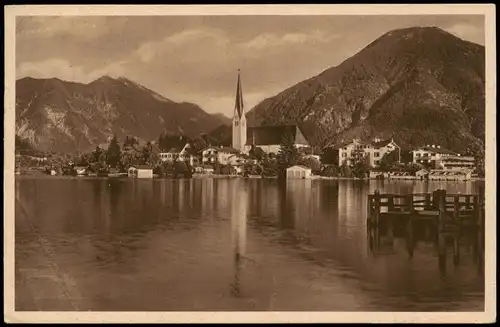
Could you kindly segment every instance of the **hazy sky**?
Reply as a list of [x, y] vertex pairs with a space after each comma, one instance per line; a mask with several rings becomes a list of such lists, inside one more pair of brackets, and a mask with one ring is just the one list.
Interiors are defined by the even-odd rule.
[[463, 39], [484, 45], [484, 16], [447, 16], [179, 16], [127, 17], [107, 16], [53, 17], [18, 17], [16, 27], [16, 78], [29, 76], [39, 78], [57, 77], [64, 80], [88, 83], [106, 74], [112, 77], [125, 76], [175, 101], [188, 101], [196, 103], [209, 112], [218, 112], [233, 116], [237, 69], [241, 68], [245, 107], [246, 111], [262, 100], [340, 63], [389, 30], [414, 26], [437, 26]]

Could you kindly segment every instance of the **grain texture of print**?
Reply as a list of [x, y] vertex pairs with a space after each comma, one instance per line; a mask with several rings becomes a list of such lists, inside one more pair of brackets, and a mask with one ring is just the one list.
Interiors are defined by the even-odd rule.
[[11, 323], [28, 322], [106, 323], [245, 322], [408, 322], [413, 323], [494, 322], [496, 318], [496, 49], [495, 5], [263, 5], [5, 6], [4, 201], [4, 320]]

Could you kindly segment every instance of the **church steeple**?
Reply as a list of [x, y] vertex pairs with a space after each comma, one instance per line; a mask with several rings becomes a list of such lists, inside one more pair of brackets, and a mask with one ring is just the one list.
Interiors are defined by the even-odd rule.
[[244, 113], [244, 110], [243, 97], [241, 84], [240, 69], [238, 69], [237, 89], [236, 92], [235, 111], [235, 115], [239, 115], [238, 116], [240, 119]]
[[243, 94], [242, 92], [240, 71], [238, 68], [238, 73], [236, 93], [234, 113], [232, 127], [232, 146], [233, 148], [242, 152], [245, 152], [245, 149], [247, 134], [246, 118], [244, 110]]

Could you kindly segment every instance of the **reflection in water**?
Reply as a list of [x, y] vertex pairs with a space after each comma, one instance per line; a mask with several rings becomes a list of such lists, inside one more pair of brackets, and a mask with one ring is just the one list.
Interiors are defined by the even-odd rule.
[[237, 179], [231, 186], [231, 190], [238, 195], [233, 200], [231, 207], [231, 214], [232, 242], [234, 261], [234, 279], [232, 285], [232, 289], [233, 295], [238, 296], [241, 292], [241, 281], [240, 283], [243, 261], [245, 255], [247, 231], [247, 213], [248, 193], [245, 185], [240, 186], [241, 180]]
[[[459, 260], [453, 256], [453, 240], [449, 240], [450, 259], [446, 263], [446, 273], [441, 279], [436, 249], [423, 226], [415, 226], [411, 257], [407, 240], [396, 237], [405, 229], [394, 229], [394, 240], [386, 242], [384, 233], [376, 234], [366, 228], [367, 194], [378, 188], [381, 192], [416, 193], [445, 188], [450, 192], [476, 193], [480, 183], [457, 183], [401, 181], [332, 181], [294, 180], [282, 185], [276, 181], [229, 179], [156, 180], [71, 178], [22, 178], [16, 178], [16, 309], [21, 310], [63, 310], [53, 274], [46, 270], [51, 259], [41, 252], [35, 233], [42, 237], [53, 251], [57, 265], [72, 282], [71, 295], [83, 310], [292, 310], [437, 311], [484, 310], [484, 278], [474, 254], [475, 239], [464, 236], [459, 241]], [[29, 285], [17, 281], [30, 280]]]

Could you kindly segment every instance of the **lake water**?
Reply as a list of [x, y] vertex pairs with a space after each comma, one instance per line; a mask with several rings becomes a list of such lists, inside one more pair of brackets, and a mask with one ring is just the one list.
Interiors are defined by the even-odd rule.
[[476, 193], [480, 182], [354, 181], [297, 180], [280, 186], [277, 181], [232, 179], [150, 180], [36, 177], [16, 177], [16, 265], [16, 310], [175, 311], [227, 310], [377, 311], [484, 311], [484, 275], [475, 263], [470, 246], [464, 243], [460, 265], [454, 266], [450, 259], [446, 275], [440, 275], [436, 250], [432, 242], [418, 242], [412, 260], [406, 251], [404, 239], [395, 239], [393, 245], [375, 253], [369, 250], [366, 223], [367, 194], [378, 190], [401, 193], [430, 192], [443, 187], [449, 192]]

